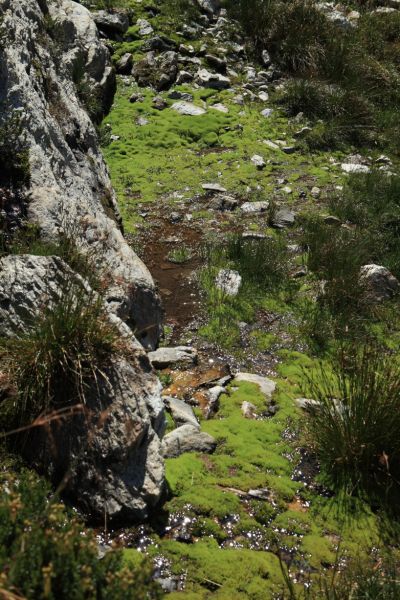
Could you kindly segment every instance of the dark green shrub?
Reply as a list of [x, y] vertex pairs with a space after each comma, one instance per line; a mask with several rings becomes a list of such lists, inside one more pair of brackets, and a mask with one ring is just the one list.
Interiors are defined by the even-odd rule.
[[400, 490], [400, 438], [398, 434], [400, 423], [400, 368], [397, 360], [387, 355], [379, 348], [364, 346], [361, 352], [353, 349], [342, 350], [333, 367], [333, 373], [327, 373], [323, 368], [308, 379], [308, 392], [318, 404], [310, 408], [307, 426], [309, 436], [329, 484], [336, 489], [343, 489], [352, 494], [367, 495], [372, 502], [389, 502], [390, 509], [396, 512], [398, 507], [394, 501]]
[[95, 382], [97, 378], [102, 377], [102, 365], [109, 360], [110, 356], [123, 348], [117, 331], [110, 323], [105, 314], [101, 298], [66, 280], [65, 287], [60, 298], [56, 303], [45, 308], [34, 324], [32, 329], [20, 337], [0, 340], [0, 359], [16, 389], [16, 394], [5, 399], [0, 406], [2, 425], [5, 430], [20, 426], [26, 426], [39, 416], [47, 413], [52, 410], [84, 403], [88, 384]]
[[240, 22], [250, 42], [259, 54], [266, 47], [271, 53], [274, 63], [285, 71], [292, 73], [311, 73], [316, 71], [325, 59], [327, 47], [332, 41], [333, 27], [322, 12], [316, 8], [313, 2], [309, 0], [227, 0], [227, 6], [230, 14]]
[[123, 566], [122, 552], [113, 550], [100, 560], [94, 534], [84, 529], [76, 518], [68, 514], [64, 506], [57, 502], [57, 498], [52, 496], [46, 483], [31, 472], [22, 469], [17, 476], [3, 471], [0, 484], [0, 596], [8, 599], [7, 593], [33, 600], [141, 600], [161, 597], [158, 586], [152, 581], [150, 567], [144, 563], [136, 572]]

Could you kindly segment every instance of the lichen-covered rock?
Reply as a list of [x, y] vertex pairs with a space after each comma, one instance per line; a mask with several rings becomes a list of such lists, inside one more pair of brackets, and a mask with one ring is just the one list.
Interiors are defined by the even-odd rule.
[[147, 347], [155, 347], [160, 333], [160, 303], [149, 271], [124, 240], [121, 230], [121, 222], [107, 168], [100, 151], [96, 130], [88, 114], [88, 110], [95, 117], [108, 109], [111, 104], [115, 89], [115, 76], [107, 49], [99, 37], [97, 28], [88, 9], [71, 0], [57, 0], [52, 2], [32, 0], [0, 0], [1, 28], [0, 69], [0, 121], [7, 121], [16, 110], [20, 116], [30, 157], [30, 177], [28, 219], [39, 225], [42, 235], [48, 239], [57, 240], [60, 232], [65, 231], [74, 238], [78, 247], [92, 256], [106, 287], [106, 298], [112, 310], [135, 330], [140, 341]]
[[400, 291], [400, 283], [388, 269], [380, 265], [370, 264], [362, 266], [360, 273], [360, 279], [367, 289], [367, 293], [369, 298], [374, 301], [380, 302], [391, 298]]
[[148, 354], [148, 358], [154, 367], [162, 369], [171, 366], [191, 366], [198, 363], [198, 354], [196, 349], [188, 346], [178, 346], [176, 347], [162, 347]]
[[[111, 357], [102, 368], [103, 375], [87, 390], [85, 408], [69, 418], [52, 423], [50, 436], [47, 428], [37, 428], [33, 437], [26, 445], [24, 453], [31, 464], [47, 474], [57, 485], [66, 475], [64, 492], [92, 518], [104, 518], [104, 514], [115, 520], [127, 519], [138, 520], [145, 518], [151, 508], [157, 504], [164, 490], [164, 466], [161, 454], [161, 439], [165, 425], [163, 405], [160, 395], [161, 387], [141, 346], [133, 336], [128, 326], [112, 313], [105, 304], [111, 322], [118, 328], [129, 350], [129, 359], [124, 355]], [[30, 330], [44, 306], [49, 307], [61, 298], [66, 279], [90, 293], [90, 287], [59, 258], [26, 255], [10, 256], [0, 259], [0, 336], [9, 337], [20, 335]]]

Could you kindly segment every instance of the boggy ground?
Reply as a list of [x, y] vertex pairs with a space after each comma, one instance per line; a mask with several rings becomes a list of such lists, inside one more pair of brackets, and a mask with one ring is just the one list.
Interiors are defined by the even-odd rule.
[[[250, 599], [281, 598], [288, 594], [283, 575], [286, 568], [300, 589], [352, 557], [361, 558], [380, 548], [384, 532], [379, 514], [360, 501], [336, 496], [319, 482], [317, 461], [303, 449], [302, 426], [304, 416], [293, 401], [307, 393], [305, 373], [313, 373], [321, 357], [315, 354], [305, 333], [301, 300], [313, 291], [314, 280], [304, 267], [306, 260], [300, 241], [304, 213], [330, 215], [330, 199], [341, 190], [348, 176], [341, 167], [356, 150], [349, 146], [333, 152], [309, 151], [296, 133], [309, 124], [300, 117], [290, 120], [278, 103], [283, 80], [270, 84], [269, 99], [250, 92], [246, 68], [254, 66], [244, 58], [238, 73], [230, 73], [231, 89], [219, 91], [186, 84], [158, 94], [150, 88], [139, 88], [131, 76], [120, 77], [117, 95], [111, 112], [102, 127], [107, 141], [104, 150], [118, 196], [126, 231], [135, 250], [139, 253], [158, 282], [165, 309], [165, 345], [192, 344], [200, 350], [200, 364], [189, 371], [160, 371], [165, 393], [191, 401], [227, 371], [244, 370], [273, 377], [277, 385], [271, 403], [255, 384], [231, 381], [221, 398], [219, 408], [212, 418], [206, 419], [199, 403], [194, 409], [203, 430], [218, 440], [214, 455], [189, 453], [166, 461], [169, 493], [161, 514], [140, 528], [115, 532], [111, 536], [125, 546], [126, 563], [136, 565], [144, 552], [154, 561], [157, 578], [172, 598], [246, 598]], [[288, 285], [271, 287], [260, 297], [259, 290], [251, 286], [241, 291], [237, 301], [216, 296], [211, 282], [220, 266], [236, 266], [233, 260], [226, 265], [218, 252], [222, 242], [231, 233], [255, 240], [272, 239], [288, 247]], [[141, 3], [130, 2], [135, 20], [142, 16], [150, 21], [156, 34], [166, 34], [197, 56], [203, 43], [211, 53], [230, 46], [231, 25], [217, 40], [206, 29], [189, 41], [180, 33], [182, 22], [174, 29], [167, 12], [146, 10]], [[142, 44], [149, 36], [140, 36], [135, 25], [128, 31], [131, 41], [114, 42], [116, 61], [128, 50], [136, 62], [143, 57]], [[207, 112], [198, 116], [180, 115], [172, 109], [171, 91], [192, 94], [194, 104]], [[216, 182], [236, 201], [229, 211], [220, 208], [220, 193], [206, 192], [201, 185]], [[240, 208], [246, 201], [270, 201], [270, 208], [264, 213], [245, 215]], [[398, 331], [396, 322], [383, 326], [378, 322], [374, 324], [395, 345]], [[292, 223], [278, 223], [275, 216], [282, 207], [290, 211]], [[255, 406], [253, 418], [245, 418], [241, 409], [244, 400]], [[155, 109], [152, 100], [159, 94], [167, 104], [163, 110]], [[372, 166], [381, 152], [369, 150], [365, 162]], [[250, 159], [259, 154], [266, 163], [261, 170]], [[133, 104], [128, 99], [136, 92], [143, 97]], [[268, 118], [260, 113], [266, 108], [273, 108]]]

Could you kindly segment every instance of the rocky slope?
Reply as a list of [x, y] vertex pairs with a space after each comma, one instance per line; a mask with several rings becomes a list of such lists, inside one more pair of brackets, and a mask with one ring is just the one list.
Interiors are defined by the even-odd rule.
[[91, 253], [107, 285], [107, 301], [116, 314], [129, 324], [146, 347], [154, 347], [159, 336], [160, 306], [152, 279], [147, 269], [126, 243], [121, 232], [121, 223], [107, 169], [99, 149], [98, 136], [84, 104], [91, 104], [92, 111], [102, 113], [110, 107], [115, 89], [115, 75], [109, 59], [109, 52], [99, 38], [97, 28], [88, 10], [71, 0], [58, 0], [51, 2], [31, 0], [17, 1], [3, 0], [0, 6], [2, 16], [0, 62], [2, 123], [17, 111], [22, 121], [26, 144], [29, 148], [30, 178], [28, 210], [29, 220], [39, 225], [43, 236], [54, 239], [63, 231], [72, 236], [82, 250]]
[[[0, 89], [1, 123], [11, 123], [17, 114], [22, 127], [23, 143], [29, 154], [29, 183], [23, 191], [24, 204], [10, 206], [13, 212], [26, 216], [29, 224], [39, 229], [42, 240], [57, 243], [63, 233], [81, 253], [89, 255], [104, 293], [105, 308], [132, 350], [130, 360], [115, 356], [109, 363], [100, 386], [98, 381], [93, 381], [87, 399], [88, 423], [81, 415], [62, 423], [50, 439], [45, 432], [27, 452], [29, 461], [52, 477], [55, 483], [68, 472], [65, 492], [92, 517], [102, 517], [105, 510], [110, 518], [143, 519], [158, 501], [164, 489], [164, 468], [160, 445], [164, 422], [159, 383], [138, 340], [148, 348], [156, 347], [160, 325], [160, 302], [150, 273], [124, 239], [114, 193], [99, 146], [98, 135], [90, 117], [96, 120], [110, 108], [115, 90], [115, 75], [107, 48], [101, 40], [93, 18], [87, 9], [73, 1], [1, 0], [0, 5]], [[10, 255], [2, 259], [0, 270], [1, 317], [0, 332], [2, 336], [26, 336], [44, 308], [61, 298], [62, 279], [69, 278], [89, 289], [86, 283], [58, 258]]]

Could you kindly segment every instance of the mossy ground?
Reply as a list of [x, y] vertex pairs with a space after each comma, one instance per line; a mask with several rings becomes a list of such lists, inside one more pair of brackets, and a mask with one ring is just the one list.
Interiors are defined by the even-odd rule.
[[[299, 586], [324, 572], [344, 557], [368, 555], [372, 547], [382, 546], [382, 518], [363, 503], [326, 494], [295, 470], [300, 457], [301, 415], [292, 400], [307, 393], [305, 372], [316, 374], [320, 362], [304, 340], [304, 307], [316, 286], [313, 277], [307, 277], [289, 289], [269, 290], [267, 294], [246, 290], [235, 300], [217, 302], [214, 288], [205, 284], [209, 310], [214, 311], [199, 333], [216, 344], [227, 347], [244, 361], [255, 353], [264, 360], [273, 353], [278, 387], [274, 397], [279, 409], [274, 416], [266, 417], [266, 401], [256, 385], [233, 383], [220, 402], [220, 408], [214, 419], [201, 421], [201, 428], [218, 439], [217, 451], [212, 455], [188, 454], [167, 461], [167, 479], [171, 494], [164, 511], [188, 516], [192, 544], [155, 533], [147, 551], [151, 557], [162, 555], [171, 561], [172, 572], [185, 578], [185, 592], [172, 592], [170, 598], [205, 599], [258, 599], [283, 597], [285, 586], [278, 557], [279, 553]], [[105, 120], [117, 138], [104, 149], [128, 234], [152, 228], [151, 218], [183, 206], [202, 227], [205, 234], [213, 231], [218, 245], [221, 231], [237, 230], [238, 225], [296, 245], [302, 227], [282, 232], [271, 229], [268, 216], [244, 218], [238, 210], [215, 226], [220, 217], [192, 200], [203, 196], [202, 183], [217, 182], [242, 200], [270, 200], [272, 205], [289, 207], [297, 213], [329, 214], [329, 199], [347, 179], [340, 166], [346, 155], [361, 150], [348, 146], [339, 151], [311, 151], [293, 135], [302, 126], [289, 120], [273, 94], [268, 102], [254, 101], [239, 105], [234, 101], [241, 79], [232, 79], [234, 89], [220, 92], [185, 86], [173, 88], [193, 95], [194, 103], [208, 111], [200, 116], [183, 116], [174, 111], [167, 91], [160, 94], [168, 104], [162, 112], [151, 105], [156, 92], [136, 86], [134, 82], [121, 77], [112, 111]], [[192, 43], [195, 48], [205, 41], [212, 49], [216, 43], [210, 38], [188, 42], [171, 27], [176, 21], [164, 11], [151, 20], [156, 33], [166, 33], [180, 43]], [[135, 61], [142, 57], [142, 43], [134, 26], [129, 32], [130, 40], [116, 45], [115, 60], [126, 51], [133, 52]], [[394, 320], [389, 328], [376, 321], [370, 324], [389, 346], [395, 344], [398, 328]], [[241, 347], [239, 322], [255, 323], [245, 350]], [[244, 400], [255, 404], [258, 419], [245, 419], [240, 408]], [[279, 146], [272, 150], [264, 140], [282, 140], [297, 150], [288, 154]], [[268, 499], [250, 499], [249, 489], [269, 489]], [[249, 159], [255, 154], [262, 155], [267, 164], [261, 172]], [[260, 313], [275, 317], [276, 326], [258, 325]], [[138, 551], [131, 549], [124, 551], [127, 563], [137, 565]], [[290, 258], [292, 268], [303, 265], [306, 256], [301, 253]], [[129, 0], [137, 16], [147, 16], [142, 7]], [[132, 103], [128, 100], [134, 91], [143, 95], [143, 101]], [[323, 356], [326, 371], [330, 369], [326, 357], [332, 348], [329, 340]], [[221, 102], [229, 111], [223, 114], [211, 106]], [[319, 199], [309, 193], [314, 185], [322, 189]], [[274, 108], [269, 119], [260, 114], [265, 107]], [[361, 153], [376, 158], [379, 151], [362, 149]], [[149, 123], [138, 126], [138, 118], [145, 118]], [[148, 211], [146, 220], [139, 214]]]

